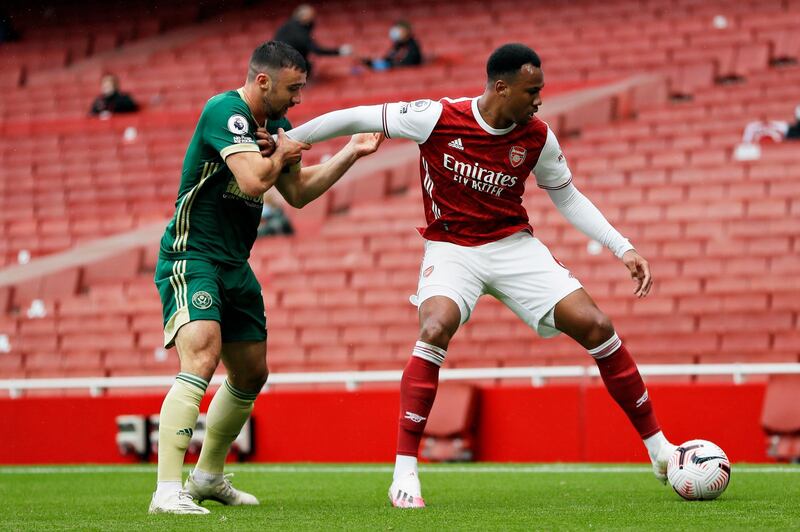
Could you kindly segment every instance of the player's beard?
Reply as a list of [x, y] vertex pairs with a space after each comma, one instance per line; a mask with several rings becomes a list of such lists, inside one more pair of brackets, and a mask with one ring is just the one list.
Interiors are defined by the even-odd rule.
[[285, 116], [285, 115], [288, 110], [288, 106], [281, 107], [276, 109], [271, 102], [268, 94], [264, 96], [264, 105], [266, 112], [267, 118], [270, 120], [278, 120]]

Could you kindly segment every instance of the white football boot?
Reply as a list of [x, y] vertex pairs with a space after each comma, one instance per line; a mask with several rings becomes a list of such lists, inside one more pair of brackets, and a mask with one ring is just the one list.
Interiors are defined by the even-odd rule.
[[154, 492], [150, 504], [148, 514], [193, 514], [198, 515], [211, 513], [208, 509], [202, 507], [195, 503], [193, 496], [185, 490], [181, 490], [163, 493], [159, 495], [158, 492]]
[[184, 490], [188, 492], [198, 503], [207, 500], [211, 500], [216, 501], [225, 505], [235, 506], [242, 505], [259, 505], [258, 499], [253, 495], [235, 488], [231, 484], [230, 479], [234, 474], [229, 474], [222, 476], [218, 482], [212, 484], [208, 484], [195, 480], [192, 471], [189, 475], [184, 485]]
[[419, 508], [425, 508], [425, 503], [421, 495], [421, 485], [418, 477], [413, 471], [394, 480], [389, 489], [388, 495], [393, 507], [406, 509]]
[[656, 477], [662, 484], [666, 484], [667, 480], [667, 465], [671, 456], [677, 448], [677, 446], [667, 442], [663, 444], [655, 455], [656, 456], [650, 455], [651, 460], [654, 473]]

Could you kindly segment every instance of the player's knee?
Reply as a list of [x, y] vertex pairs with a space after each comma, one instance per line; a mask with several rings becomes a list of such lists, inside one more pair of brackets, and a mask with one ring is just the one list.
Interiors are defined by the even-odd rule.
[[434, 317], [430, 317], [421, 323], [419, 339], [423, 342], [445, 349], [446, 349], [452, 336], [451, 327], [449, 327], [442, 321]]
[[181, 360], [180, 368], [180, 372], [190, 374], [199, 377], [204, 380], [209, 382], [213, 376], [216, 369], [215, 365], [194, 360], [190, 363]]
[[254, 392], [259, 391], [263, 388], [267, 381], [268, 377], [268, 369], [265, 364], [265, 366], [257, 371], [251, 376], [249, 390]]
[[230, 383], [239, 390], [250, 393], [257, 393], [263, 388], [267, 381], [268, 377], [268, 369], [266, 364], [249, 368], [247, 372], [229, 372], [228, 377]]
[[217, 368], [219, 359], [217, 354], [212, 351], [199, 351], [192, 354], [189, 361], [182, 360], [182, 366], [192, 366], [188, 368], [190, 373], [198, 375], [207, 380], [209, 380]]
[[264, 372], [255, 371], [246, 375], [234, 375], [229, 373], [228, 378], [229, 382], [236, 388], [244, 392], [251, 393], [257, 393], [262, 390], [267, 381], [268, 373], [265, 368]]
[[598, 310], [591, 317], [591, 322], [586, 332], [586, 343], [592, 346], [596, 346], [601, 344], [610, 338], [614, 333], [614, 327], [609, 317], [602, 312]]
[[181, 328], [176, 339], [176, 343], [181, 363], [181, 371], [189, 372], [207, 380], [211, 378], [219, 363], [221, 347], [219, 335], [213, 327], [209, 328], [201, 324], [190, 323]]
[[180, 355], [182, 371], [186, 371], [199, 376], [205, 379], [209, 379], [213, 374], [219, 362], [219, 352], [211, 347], [206, 347], [198, 349], [184, 350]]

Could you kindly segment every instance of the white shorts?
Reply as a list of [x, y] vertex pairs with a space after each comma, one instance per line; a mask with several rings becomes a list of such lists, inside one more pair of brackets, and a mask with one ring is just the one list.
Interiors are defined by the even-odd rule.
[[542, 337], [551, 337], [560, 333], [555, 327], [552, 310], [559, 301], [569, 294], [582, 287], [581, 283], [562, 265], [554, 259], [547, 247], [529, 233], [523, 231], [497, 241], [474, 247], [468, 247], [440, 241], [426, 241], [416, 297], [410, 299], [417, 306], [432, 296], [445, 296], [454, 301], [460, 309], [462, 325], [468, 320], [480, 296], [484, 294], [492, 295], [510, 309]]

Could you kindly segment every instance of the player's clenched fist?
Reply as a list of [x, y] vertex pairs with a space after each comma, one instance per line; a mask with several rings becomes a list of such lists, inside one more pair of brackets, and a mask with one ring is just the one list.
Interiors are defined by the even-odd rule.
[[298, 163], [301, 159], [302, 151], [310, 149], [311, 145], [307, 143], [293, 140], [287, 136], [282, 128], [279, 128], [277, 135], [277, 145], [274, 153], [280, 156], [285, 164], [293, 164]]
[[259, 127], [256, 131], [255, 135], [256, 139], [256, 142], [263, 157], [270, 157], [274, 152], [276, 147], [276, 143], [272, 136], [267, 131], [264, 127]]

